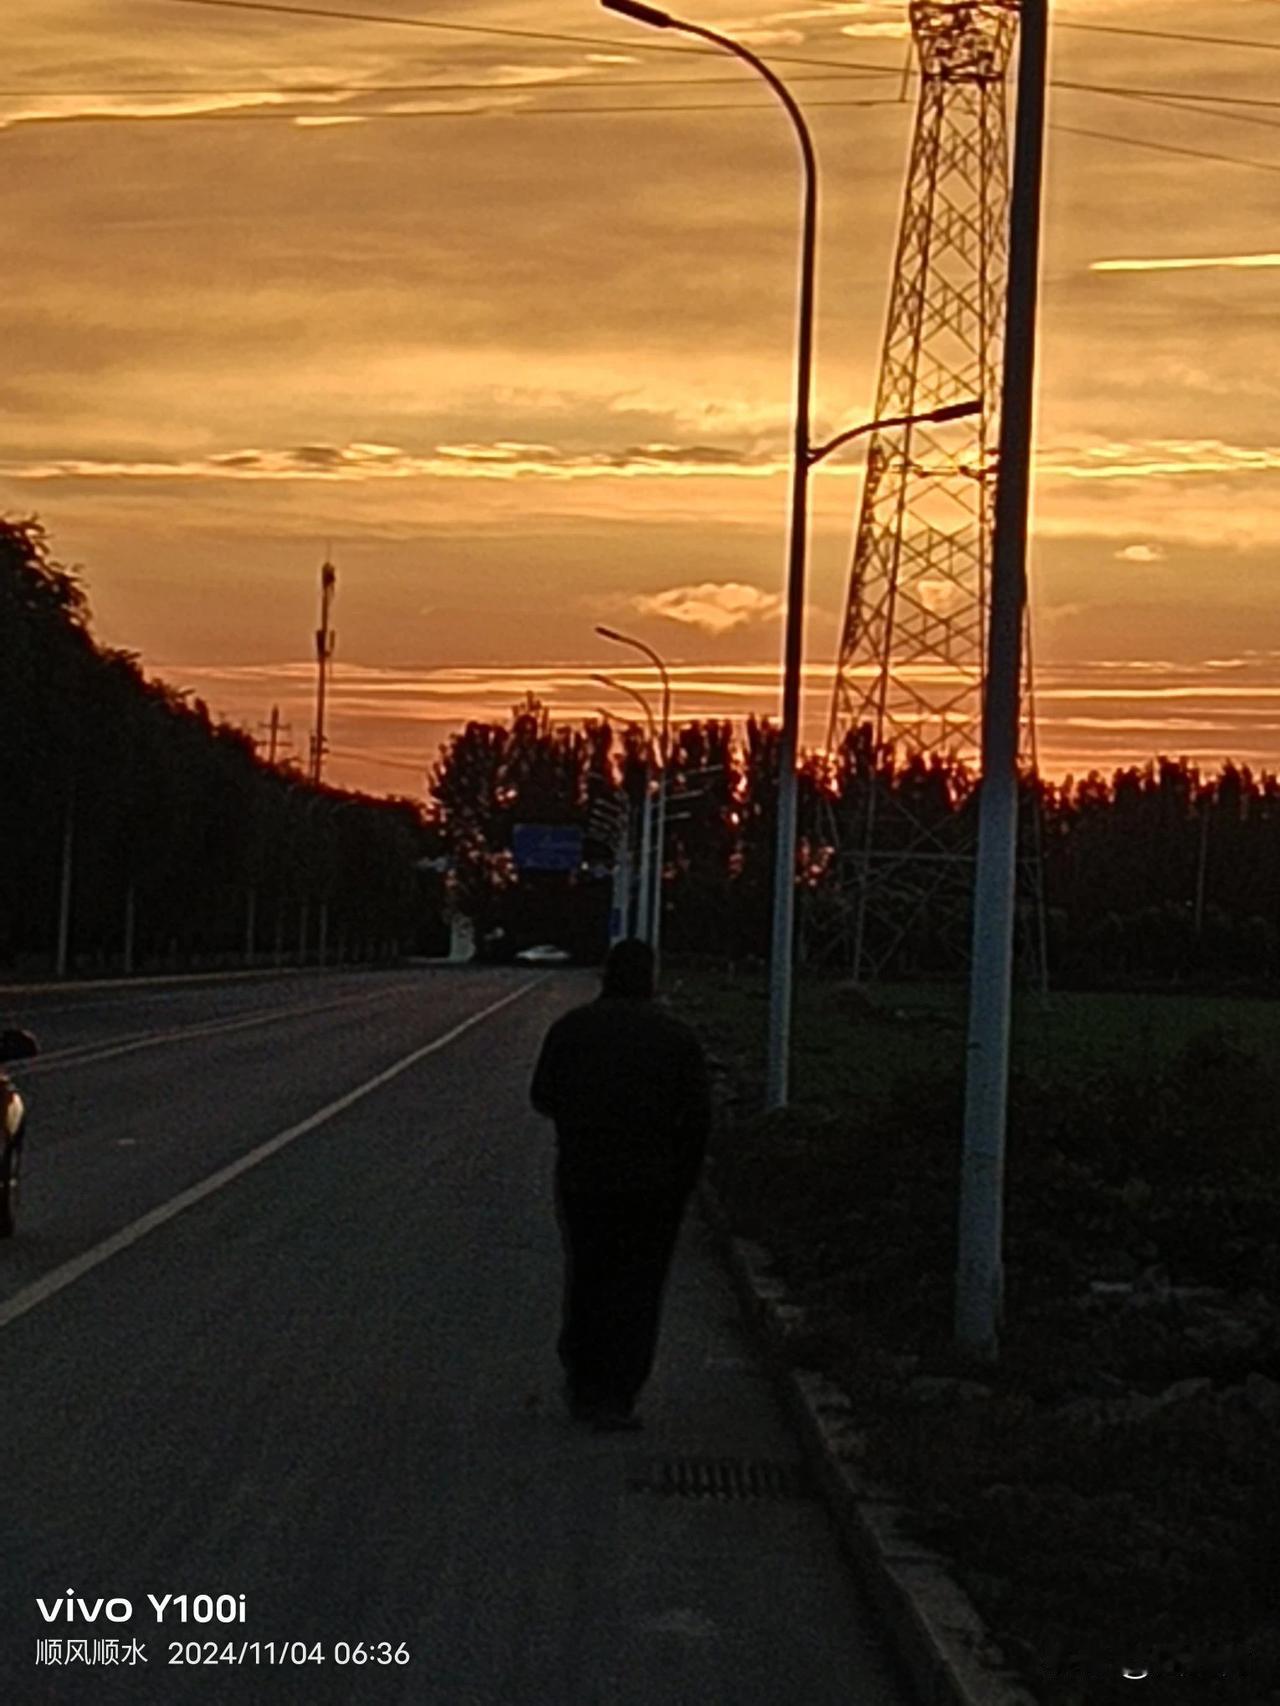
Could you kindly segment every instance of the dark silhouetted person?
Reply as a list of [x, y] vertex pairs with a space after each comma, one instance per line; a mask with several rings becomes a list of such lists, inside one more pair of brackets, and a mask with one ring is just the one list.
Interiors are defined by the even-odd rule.
[[606, 960], [600, 996], [555, 1020], [546, 1037], [530, 1088], [533, 1106], [554, 1121], [557, 1137], [556, 1200], [565, 1253], [565, 1291], [558, 1351], [565, 1373], [565, 1396], [572, 1416], [604, 1430], [637, 1427], [634, 1404], [652, 1369], [666, 1280], [685, 1206], [702, 1164], [711, 1122], [709, 1078], [702, 1049], [693, 1031], [654, 1002], [654, 956], [647, 944], [633, 938], [614, 945]]

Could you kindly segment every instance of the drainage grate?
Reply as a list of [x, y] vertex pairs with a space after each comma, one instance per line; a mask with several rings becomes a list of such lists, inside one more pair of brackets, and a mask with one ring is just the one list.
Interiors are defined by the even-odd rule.
[[724, 1501], [800, 1499], [814, 1496], [804, 1464], [783, 1461], [730, 1458], [678, 1458], [649, 1460], [634, 1464], [628, 1475], [628, 1490], [687, 1500]]

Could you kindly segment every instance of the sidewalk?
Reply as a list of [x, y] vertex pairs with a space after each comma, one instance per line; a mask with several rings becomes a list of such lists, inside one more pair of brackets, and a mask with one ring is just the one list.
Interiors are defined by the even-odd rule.
[[[607, 1487], [618, 1501], [612, 1558], [598, 1560], [605, 1573], [619, 1572], [619, 1624], [626, 1643], [618, 1653], [614, 1688], [598, 1697], [603, 1706], [843, 1706], [914, 1706], [914, 1696], [898, 1678], [842, 1555], [824, 1506], [805, 1482], [801, 1448], [780, 1410], [770, 1377], [750, 1344], [733, 1291], [714, 1254], [712, 1235], [694, 1203], [684, 1228], [673, 1272], [657, 1369], [640, 1403], [646, 1429], [637, 1435], [575, 1436], [574, 1456], [590, 1458], [602, 1495]], [[725, 1496], [629, 1490], [628, 1481], [674, 1482], [718, 1479]]]
[[[638, 1405], [645, 1429], [637, 1434], [594, 1436], [572, 1426], [561, 1412], [549, 1344], [537, 1352], [539, 1403], [536, 1446], [579, 1525], [573, 1566], [593, 1577], [600, 1631], [609, 1630], [609, 1654], [588, 1637], [569, 1706], [917, 1706], [915, 1694], [900, 1675], [843, 1554], [826, 1506], [808, 1480], [804, 1451], [785, 1415], [696, 1198], [691, 1200], [673, 1266], [655, 1372]], [[559, 1270], [549, 1210], [553, 1140], [550, 1124], [527, 1112], [527, 1073], [548, 1018], [572, 1003], [595, 994], [595, 979], [567, 978], [515, 1010], [523, 1037], [513, 1056], [525, 1069], [509, 1089], [523, 1106], [514, 1136], [539, 1151], [520, 1188], [509, 1176], [502, 1193], [512, 1199], [533, 1188], [535, 1238]]]

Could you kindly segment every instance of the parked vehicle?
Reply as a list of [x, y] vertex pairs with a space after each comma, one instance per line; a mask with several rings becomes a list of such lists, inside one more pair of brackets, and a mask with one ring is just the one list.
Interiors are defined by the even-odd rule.
[[38, 1044], [28, 1031], [14, 1029], [0, 1031], [0, 1239], [14, 1233], [26, 1117], [25, 1104], [17, 1088], [3, 1066], [12, 1061], [29, 1058], [38, 1052]]

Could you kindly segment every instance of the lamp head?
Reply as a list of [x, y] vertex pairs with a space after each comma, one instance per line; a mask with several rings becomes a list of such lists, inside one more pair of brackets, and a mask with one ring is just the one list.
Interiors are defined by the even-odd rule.
[[945, 422], [975, 415], [981, 412], [982, 404], [980, 399], [971, 399], [960, 403], [947, 405], [932, 410], [926, 418], [935, 422]]
[[672, 27], [673, 21], [669, 14], [635, 0], [600, 0], [603, 8], [627, 17], [635, 21], [652, 27], [661, 28]]

